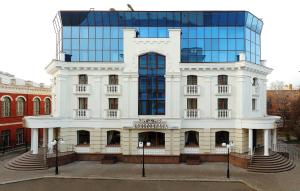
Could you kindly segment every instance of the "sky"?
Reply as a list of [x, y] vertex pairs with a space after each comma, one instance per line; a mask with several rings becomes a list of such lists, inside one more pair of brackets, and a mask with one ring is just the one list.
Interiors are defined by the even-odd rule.
[[130, 3], [135, 10], [247, 10], [263, 20], [264, 24], [261, 39], [262, 46], [261, 51], [262, 55], [261, 59], [267, 61], [266, 66], [274, 69], [272, 73], [268, 77], [268, 84], [274, 81], [284, 81], [286, 84], [291, 83], [296, 87], [300, 86], [300, 60], [296, 59], [300, 52], [300, 30], [299, 17], [300, 19], [299, 2], [295, 0], [192, 0], [8, 0], [0, 0], [0, 7], [1, 24], [0, 31], [0, 71], [8, 72], [19, 78], [50, 84], [50, 76], [46, 73], [45, 68], [55, 57], [55, 34], [52, 22], [58, 10], [88, 10], [93, 7], [96, 10], [108, 10], [113, 7], [117, 10], [128, 10], [126, 4]]

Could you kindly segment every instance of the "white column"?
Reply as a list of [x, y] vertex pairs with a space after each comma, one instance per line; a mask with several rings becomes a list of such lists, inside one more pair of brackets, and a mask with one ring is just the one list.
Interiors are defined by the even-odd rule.
[[249, 129], [248, 132], [248, 142], [249, 152], [251, 156], [253, 153], [253, 129]]
[[48, 152], [51, 153], [52, 153], [53, 149], [53, 147], [51, 143], [53, 140], [53, 128], [48, 128]]
[[46, 147], [47, 145], [47, 129], [45, 128], [43, 128], [43, 147]]
[[264, 129], [264, 154], [265, 156], [269, 156], [269, 129]]
[[31, 147], [32, 145], [31, 149], [33, 154], [38, 154], [38, 128], [32, 128], [31, 131], [32, 131], [31, 136], [32, 134], [31, 141]]
[[271, 130], [268, 131], [269, 139], [269, 149], [272, 149], [272, 139]]
[[277, 151], [277, 131], [276, 127], [273, 131], [273, 142], [274, 148], [273, 146], [274, 151]]

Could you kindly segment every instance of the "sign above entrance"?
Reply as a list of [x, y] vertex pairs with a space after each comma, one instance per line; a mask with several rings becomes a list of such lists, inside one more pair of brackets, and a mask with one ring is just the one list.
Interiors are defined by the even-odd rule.
[[166, 121], [162, 121], [162, 119], [139, 119], [139, 121], [135, 122], [134, 123], [134, 128], [145, 129], [164, 129], [168, 128], [167, 123]]

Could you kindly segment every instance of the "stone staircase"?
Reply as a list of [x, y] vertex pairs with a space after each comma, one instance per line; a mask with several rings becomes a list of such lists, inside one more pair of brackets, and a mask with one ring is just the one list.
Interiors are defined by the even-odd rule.
[[252, 172], [265, 173], [275, 173], [288, 171], [294, 168], [295, 167], [295, 163], [289, 158], [280, 153], [276, 152], [271, 152], [269, 156], [258, 155], [254, 155], [252, 159], [252, 161], [248, 168], [248, 171]]
[[5, 164], [5, 168], [12, 170], [23, 171], [28, 171], [43, 170], [47, 169], [46, 164], [45, 166], [44, 158], [43, 154], [37, 154], [39, 155], [32, 154], [32, 150], [21, 155], [16, 157], [9, 161]]

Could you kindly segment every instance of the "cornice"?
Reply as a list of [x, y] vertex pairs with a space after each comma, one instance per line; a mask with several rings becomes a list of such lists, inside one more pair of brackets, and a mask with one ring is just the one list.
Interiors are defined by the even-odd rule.
[[46, 95], [51, 95], [51, 88], [39, 87], [30, 86], [16, 85], [0, 84], [0, 92], [5, 93], [11, 93], [28, 94]]

